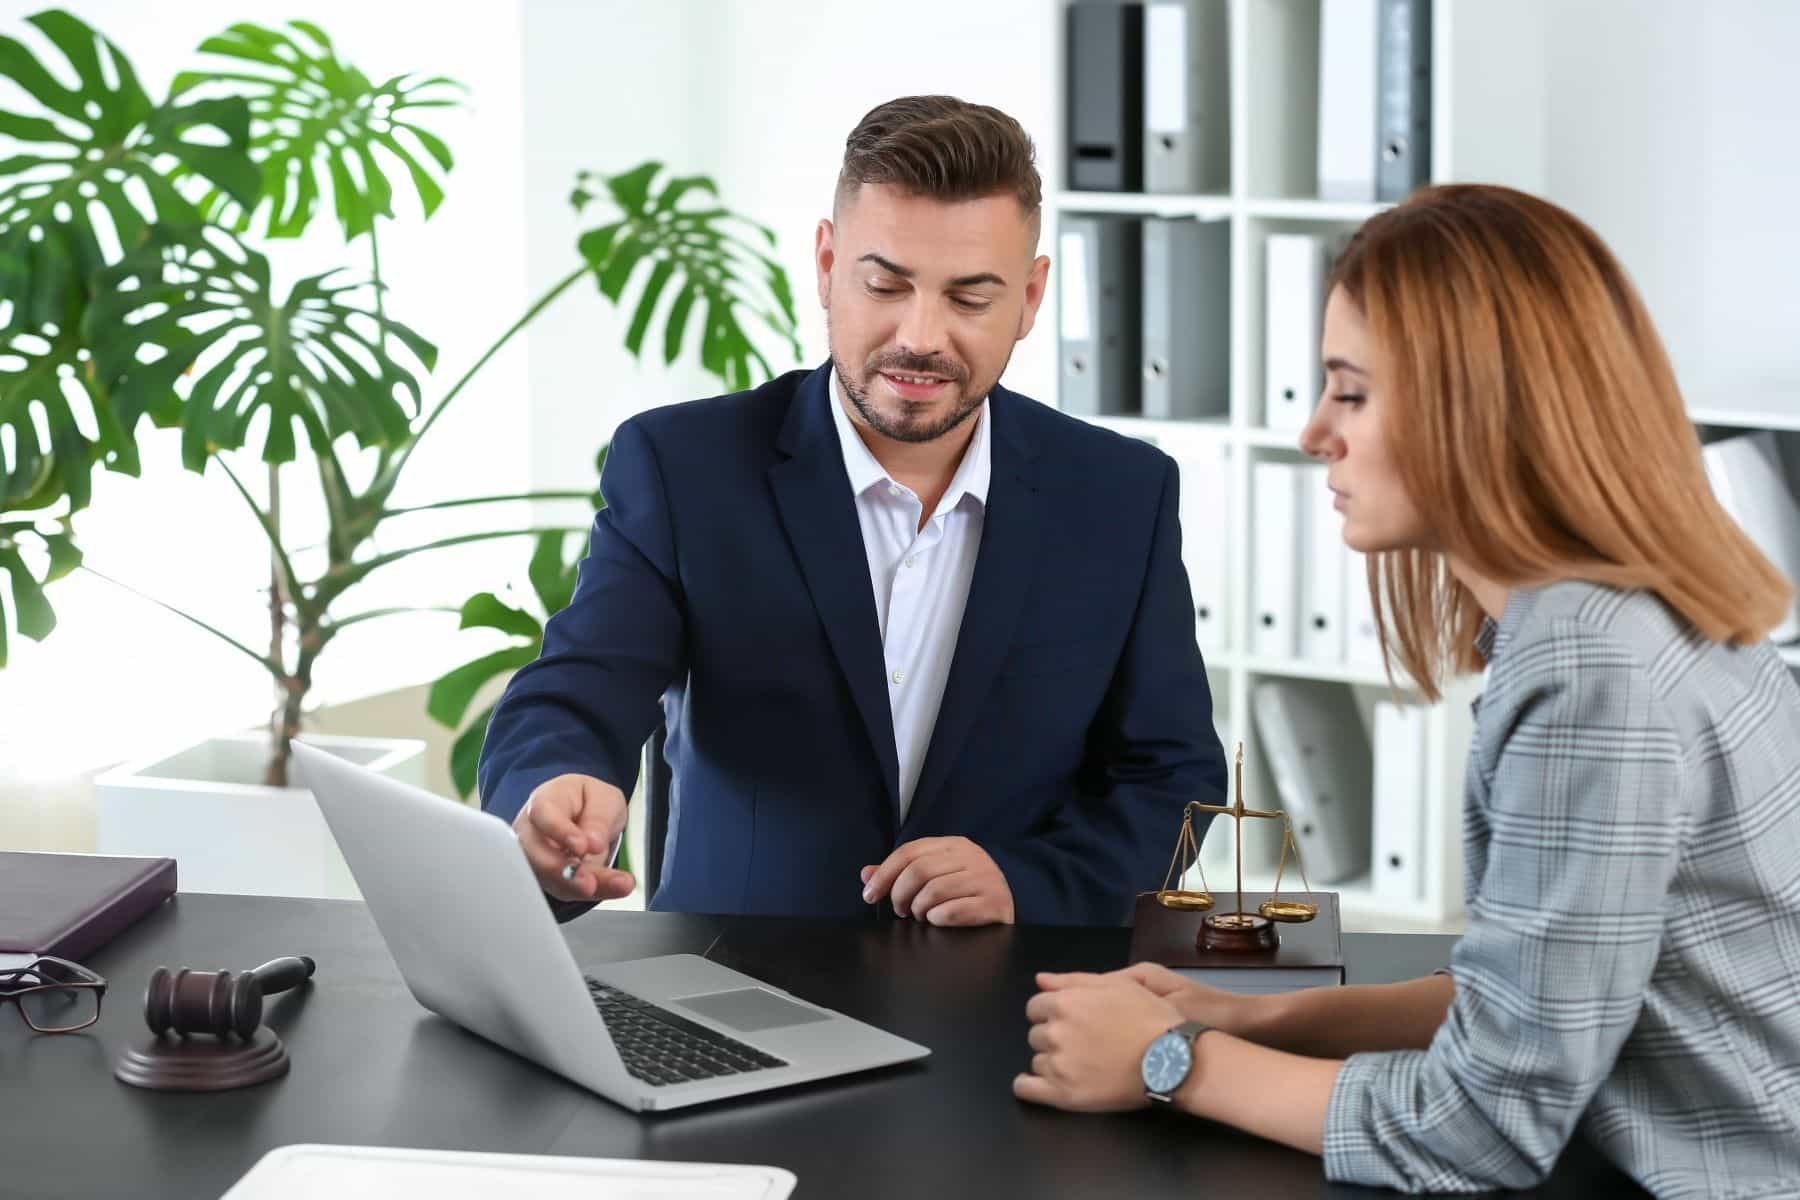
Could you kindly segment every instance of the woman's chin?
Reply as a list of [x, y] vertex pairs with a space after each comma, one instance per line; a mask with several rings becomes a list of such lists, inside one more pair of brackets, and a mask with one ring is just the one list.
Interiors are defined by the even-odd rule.
[[1360, 527], [1352, 520], [1346, 520], [1342, 534], [1345, 545], [1352, 550], [1365, 554], [1375, 553], [1394, 548], [1381, 539], [1370, 535], [1368, 531]]

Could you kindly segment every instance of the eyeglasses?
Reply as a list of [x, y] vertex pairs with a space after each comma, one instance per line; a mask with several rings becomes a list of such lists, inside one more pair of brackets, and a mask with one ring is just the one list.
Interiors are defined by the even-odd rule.
[[101, 976], [78, 964], [56, 957], [42, 956], [26, 966], [0, 971], [0, 1006], [9, 1001], [16, 1002], [25, 1021], [32, 1030], [44, 1033], [72, 1032], [92, 1025], [98, 1020], [103, 997], [108, 985]]

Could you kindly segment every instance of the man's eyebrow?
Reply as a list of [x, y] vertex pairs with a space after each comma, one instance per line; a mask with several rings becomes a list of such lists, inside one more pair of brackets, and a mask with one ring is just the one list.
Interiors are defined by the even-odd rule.
[[909, 279], [913, 277], [915, 273], [912, 269], [901, 266], [886, 259], [878, 254], [871, 252], [863, 255], [859, 262], [873, 262], [884, 270], [899, 277]]
[[[1006, 287], [1006, 280], [994, 272], [984, 272], [970, 275], [958, 277], [950, 281], [950, 287], [964, 288], [990, 284]], [[911, 269], [895, 263], [878, 254], [871, 252], [863, 255], [858, 262], [872, 262], [886, 271], [903, 279], [912, 279], [916, 273]]]

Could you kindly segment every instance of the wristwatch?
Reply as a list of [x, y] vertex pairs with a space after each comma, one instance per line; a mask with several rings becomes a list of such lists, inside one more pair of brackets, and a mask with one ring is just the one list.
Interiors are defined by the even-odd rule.
[[1192, 1070], [1195, 1057], [1195, 1044], [1199, 1036], [1213, 1027], [1189, 1020], [1175, 1026], [1152, 1041], [1142, 1057], [1141, 1074], [1148, 1099], [1153, 1102], [1167, 1104], [1172, 1102], [1173, 1093], [1184, 1083]]

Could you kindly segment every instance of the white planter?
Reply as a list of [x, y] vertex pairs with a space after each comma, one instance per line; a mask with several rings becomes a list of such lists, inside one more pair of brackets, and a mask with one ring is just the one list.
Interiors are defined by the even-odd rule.
[[[290, 763], [291, 787], [277, 788], [261, 784], [270, 739], [263, 732], [215, 737], [183, 750], [111, 769], [95, 779], [97, 849], [100, 853], [175, 857], [181, 891], [360, 899], [360, 894], [313, 797], [303, 785], [298, 763]], [[305, 740], [345, 759], [422, 787], [426, 781], [426, 742], [416, 739], [368, 738], [314, 734]]]

